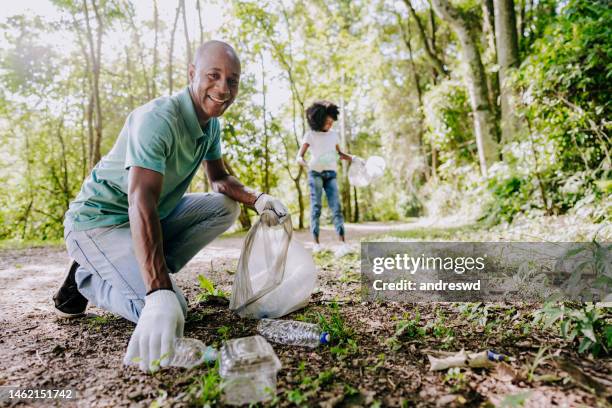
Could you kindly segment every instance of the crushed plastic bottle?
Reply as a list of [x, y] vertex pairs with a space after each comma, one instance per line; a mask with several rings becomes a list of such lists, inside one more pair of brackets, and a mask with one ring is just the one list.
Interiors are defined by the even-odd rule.
[[221, 347], [219, 373], [222, 379], [222, 384], [224, 395], [224, 403], [230, 405], [236, 405], [251, 404], [270, 400], [276, 395], [277, 373], [281, 368], [281, 364], [270, 344], [262, 337], [257, 335], [229, 340]]
[[174, 353], [169, 363], [169, 366], [186, 368], [190, 369], [205, 362], [213, 362], [217, 359], [218, 353], [216, 349], [210, 346], [206, 346], [203, 342], [197, 339], [182, 337], [184, 338], [177, 338], [174, 343]]
[[261, 319], [257, 326], [257, 331], [268, 340], [277, 343], [289, 345], [304, 346], [314, 348], [321, 344], [329, 344], [329, 333], [321, 331], [318, 325], [304, 322], [289, 320]]

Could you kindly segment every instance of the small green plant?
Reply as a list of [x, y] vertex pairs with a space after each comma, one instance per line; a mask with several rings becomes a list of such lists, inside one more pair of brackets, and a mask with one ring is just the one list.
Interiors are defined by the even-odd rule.
[[411, 319], [408, 313], [405, 313], [402, 320], [397, 321], [395, 325], [395, 332], [393, 336], [386, 340], [386, 344], [394, 351], [397, 351], [401, 346], [401, 340], [409, 340], [421, 338], [425, 336], [426, 332], [425, 328], [421, 327], [420, 320], [421, 319], [419, 310], [415, 314], [414, 318]]
[[217, 329], [217, 333], [222, 339], [223, 340], [228, 340], [230, 336], [230, 327], [225, 325], [223, 326], [222, 326]]
[[[611, 296], [612, 282], [612, 245], [599, 243], [594, 240], [591, 242], [581, 244], [564, 253], [564, 259], [573, 259], [579, 263], [573, 270], [565, 285], [565, 289], [572, 294], [580, 296], [586, 300], [593, 301], [606, 301]], [[596, 278], [593, 282], [589, 279], [584, 279], [582, 275], [586, 272], [590, 272]]]
[[187, 393], [191, 404], [195, 406], [209, 407], [219, 405], [222, 388], [221, 383], [221, 379], [218, 372], [218, 362], [205, 373], [194, 377], [192, 382], [187, 389]]
[[320, 313], [317, 314], [318, 324], [322, 331], [329, 333], [331, 344], [340, 345], [348, 342], [348, 340], [353, 338], [354, 332], [344, 321], [339, 310], [339, 306], [337, 302], [332, 302], [329, 307], [329, 318]]
[[455, 393], [463, 391], [467, 385], [467, 381], [464, 374], [459, 367], [452, 367], [454, 368], [449, 368], [447, 372], [444, 377], [443, 382], [446, 384], [451, 386], [451, 392]]
[[326, 370], [319, 373], [317, 377], [308, 376], [305, 369], [306, 363], [302, 361], [299, 365], [296, 372], [295, 377], [298, 382], [296, 387], [294, 389], [286, 391], [285, 395], [287, 400], [298, 406], [303, 405], [311, 398], [316, 396], [320, 390], [333, 382], [334, 376], [334, 372], [331, 370]]
[[550, 358], [546, 354], [547, 349], [548, 351], [548, 347], [541, 347], [534, 358], [533, 362], [526, 367], [526, 376], [528, 381], [532, 381], [537, 378], [534, 376], [536, 368]]
[[208, 279], [202, 275], [198, 275], [199, 288], [203, 290], [197, 295], [196, 300], [198, 302], [203, 302], [208, 301], [209, 297], [213, 297], [226, 299], [230, 296], [225, 292], [215, 287], [213, 283]]
[[546, 303], [544, 307], [534, 313], [534, 323], [544, 323], [545, 328], [554, 326], [558, 327], [563, 337], [568, 340], [578, 344], [578, 353], [590, 352], [595, 356], [605, 355], [609, 354], [612, 349], [612, 326], [609, 316], [606, 319], [606, 313], [603, 308], [600, 308], [592, 304], [584, 304], [578, 308], [572, 307], [563, 303], [558, 305], [551, 303]]
[[442, 347], [446, 348], [451, 346], [454, 339], [454, 331], [447, 324], [445, 316], [442, 312], [438, 312], [435, 322], [431, 322], [426, 325], [426, 330], [432, 332], [433, 336], [443, 341]]

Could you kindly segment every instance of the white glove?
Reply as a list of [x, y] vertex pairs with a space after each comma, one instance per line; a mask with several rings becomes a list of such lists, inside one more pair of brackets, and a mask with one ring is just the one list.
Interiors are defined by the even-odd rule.
[[283, 218], [288, 214], [288, 210], [284, 204], [279, 200], [267, 194], [261, 194], [257, 199], [254, 204], [257, 213], [261, 215], [264, 210], [272, 210], [279, 218]]
[[361, 158], [355, 155], [354, 155], [352, 156], [351, 157], [351, 163], [355, 162], [353, 163], [359, 164], [363, 166], [365, 166], [366, 162]]
[[170, 290], [158, 290], [145, 297], [145, 307], [144, 305], [136, 327], [130, 339], [124, 361], [125, 366], [137, 363], [142, 371], [154, 371], [159, 367], [153, 362], [161, 360], [159, 365], [163, 367], [167, 366], [174, 352], [174, 342], [176, 338], [183, 336], [184, 316], [176, 294]]
[[299, 165], [304, 167], [308, 167], [308, 165], [303, 156], [298, 155], [297, 157], [296, 155], [296, 161]]

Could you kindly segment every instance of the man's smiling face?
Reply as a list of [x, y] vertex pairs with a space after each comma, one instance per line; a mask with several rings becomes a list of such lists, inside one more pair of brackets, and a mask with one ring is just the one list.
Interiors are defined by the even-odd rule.
[[189, 65], [190, 92], [200, 124], [204, 124], [212, 117], [220, 117], [233, 102], [238, 92], [240, 77], [240, 63], [234, 51], [229, 45], [219, 42], [211, 42], [203, 45], [198, 51], [196, 58], [196, 64]]

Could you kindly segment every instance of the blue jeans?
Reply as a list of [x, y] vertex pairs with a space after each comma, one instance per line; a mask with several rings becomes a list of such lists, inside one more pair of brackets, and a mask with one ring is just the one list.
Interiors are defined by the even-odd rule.
[[[146, 293], [144, 282], [134, 251], [129, 222], [121, 224], [82, 231], [65, 230], [64, 236], [69, 256], [80, 265], [76, 272], [76, 280], [79, 292], [93, 304], [136, 323], [143, 307]], [[224, 195], [216, 193], [185, 194], [174, 210], [161, 222], [165, 260], [171, 273], [176, 273], [205, 246], [231, 226], [239, 215], [239, 207], [236, 202]], [[172, 282], [186, 317], [187, 303], [179, 288]]]
[[335, 171], [329, 170], [319, 172], [311, 170], [308, 172], [309, 178], [311, 213], [311, 220], [310, 227], [313, 238], [318, 239], [319, 235], [319, 223], [322, 207], [322, 192], [325, 191], [329, 207], [332, 212], [335, 229], [338, 235], [344, 236], [344, 222], [339, 199], [339, 193]]

